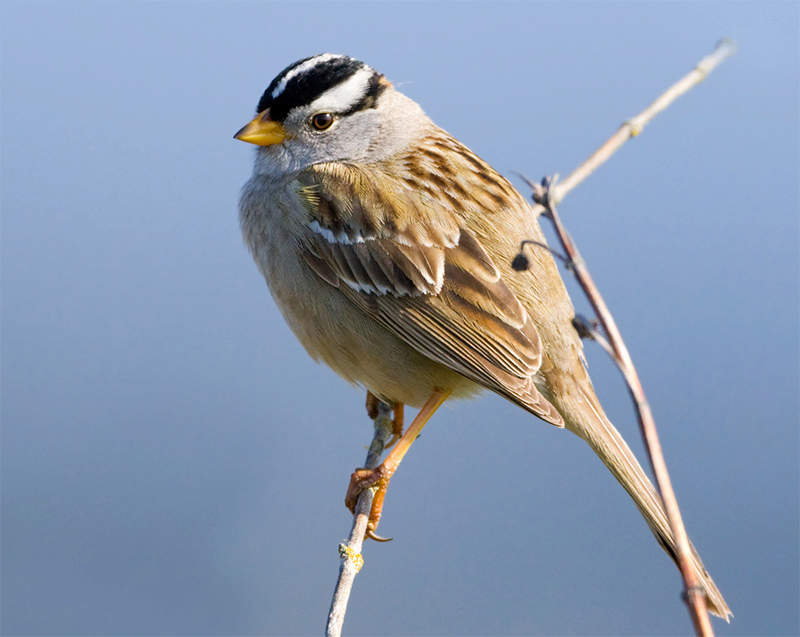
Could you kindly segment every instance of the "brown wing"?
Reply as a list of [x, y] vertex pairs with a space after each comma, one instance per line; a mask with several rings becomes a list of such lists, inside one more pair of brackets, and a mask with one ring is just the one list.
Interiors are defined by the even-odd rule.
[[299, 192], [308, 212], [306, 240], [303, 246], [305, 261], [321, 278], [338, 288], [363, 310], [424, 355], [505, 396], [552, 424], [563, 426], [561, 415], [537, 390], [532, 380], [541, 363], [542, 346], [537, 332], [524, 307], [506, 285], [486, 250], [452, 210], [438, 204], [437, 200], [372, 169], [369, 173], [358, 167], [339, 163], [317, 165], [301, 174]]

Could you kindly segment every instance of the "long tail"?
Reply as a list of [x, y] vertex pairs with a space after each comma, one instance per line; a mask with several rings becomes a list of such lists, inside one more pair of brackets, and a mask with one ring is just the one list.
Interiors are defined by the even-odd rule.
[[[675, 545], [670, 527], [659, 496], [634, 455], [620, 434], [606, 416], [592, 390], [584, 386], [578, 386], [576, 400], [568, 405], [559, 405], [566, 421], [566, 427], [582, 438], [587, 442], [633, 499], [659, 543], [675, 561]], [[691, 561], [701, 584], [706, 590], [708, 607], [711, 612], [729, 622], [732, 614], [722, 595], [704, 566], [698, 553], [692, 544], [691, 549]]]

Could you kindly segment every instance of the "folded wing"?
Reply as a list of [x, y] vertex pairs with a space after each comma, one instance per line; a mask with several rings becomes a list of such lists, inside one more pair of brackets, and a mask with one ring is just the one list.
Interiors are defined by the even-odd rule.
[[552, 424], [563, 427], [561, 415], [538, 391], [532, 380], [541, 363], [542, 349], [540, 338], [524, 307], [505, 284], [500, 273], [477, 238], [461, 225], [457, 215], [444, 206], [431, 213], [438, 200], [387, 176], [377, 184], [374, 170], [368, 175], [358, 167], [345, 164], [319, 164], [301, 174], [299, 192], [308, 212], [306, 240], [302, 247], [306, 263], [326, 282], [339, 288], [357, 306], [424, 355], [505, 396]]

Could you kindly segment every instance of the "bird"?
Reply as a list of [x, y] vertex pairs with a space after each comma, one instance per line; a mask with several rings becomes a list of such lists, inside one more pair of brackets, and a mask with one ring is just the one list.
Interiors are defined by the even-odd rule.
[[[632, 451], [604, 412], [587, 371], [581, 340], [572, 323], [574, 308], [551, 252], [541, 249], [529, 252], [529, 267], [521, 273], [510, 266], [523, 238], [547, 244], [530, 204], [510, 182], [453, 136], [435, 124], [416, 103], [371, 66], [347, 55], [322, 53], [291, 63], [272, 80], [258, 101], [255, 117], [233, 136], [257, 146], [252, 174], [240, 192], [239, 217], [243, 238], [287, 323], [312, 358], [325, 363], [348, 382], [366, 389], [368, 412], [380, 401], [394, 409], [394, 445], [378, 469], [357, 469], [351, 477], [345, 500], [351, 511], [361, 490], [378, 485], [367, 533], [374, 537], [389, 479], [429, 418], [446, 399], [470, 397], [488, 388], [555, 427], [565, 428], [585, 440], [631, 497], [660, 545], [675, 560], [675, 543], [661, 500]], [[731, 611], [693, 546], [690, 558], [711, 612], [729, 621]], [[403, 405], [421, 408], [403, 434]]]

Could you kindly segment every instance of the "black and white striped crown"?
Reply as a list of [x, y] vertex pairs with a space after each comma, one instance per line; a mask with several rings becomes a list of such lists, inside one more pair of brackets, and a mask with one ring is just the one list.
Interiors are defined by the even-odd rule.
[[275, 121], [282, 121], [291, 110], [297, 107], [311, 104], [326, 94], [331, 99], [325, 100], [336, 105], [336, 113], [346, 115], [375, 106], [375, 100], [389, 83], [381, 82], [383, 76], [364, 63], [349, 56], [324, 53], [297, 61], [284, 69], [271, 82], [258, 103], [257, 112], [270, 108], [270, 118]]

